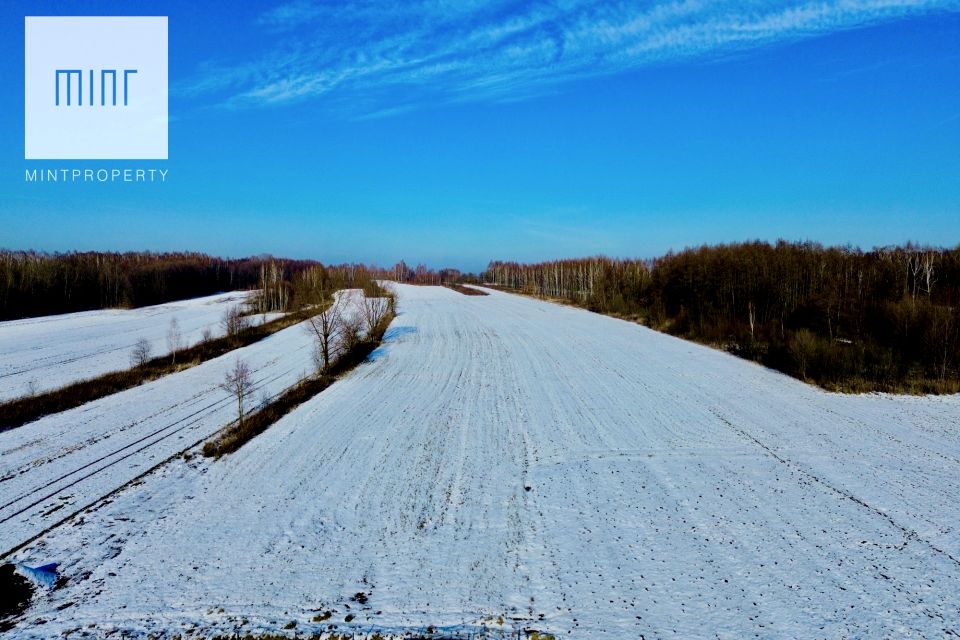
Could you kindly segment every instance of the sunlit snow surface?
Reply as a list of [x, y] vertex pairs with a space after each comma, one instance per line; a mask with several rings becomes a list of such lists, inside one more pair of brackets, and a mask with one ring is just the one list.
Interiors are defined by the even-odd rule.
[[[130, 367], [130, 357], [135, 343], [142, 337], [150, 341], [152, 357], [169, 353], [167, 336], [171, 321], [176, 317], [184, 347], [200, 342], [205, 329], [209, 329], [215, 338], [224, 334], [220, 324], [225, 311], [232, 306], [242, 305], [252, 292], [232, 292], [136, 309], [109, 309], [0, 322], [0, 402], [28, 394], [50, 390], [71, 383]], [[262, 314], [249, 317], [253, 324], [265, 319]]]
[[[66, 586], [39, 596], [13, 636], [46, 637], [73, 630], [151, 632], [279, 630], [292, 620], [300, 634], [337, 624], [340, 631], [443, 629], [468, 633], [491, 627], [516, 638], [516, 629], [532, 628], [571, 638], [930, 637], [960, 632], [960, 399], [832, 395], [728, 355], [599, 315], [504, 294], [473, 298], [442, 288], [400, 286], [400, 314], [372, 359], [234, 454], [219, 461], [178, 459], [14, 555], [26, 565], [60, 562]], [[313, 616], [332, 610], [329, 621], [312, 623]], [[367, 604], [349, 599], [363, 591]]]
[[[39, 534], [198, 441], [208, 438], [237, 418], [236, 400], [218, 386], [238, 359], [250, 367], [253, 389], [245, 404], [249, 410], [270, 400], [315, 370], [313, 340], [302, 323], [277, 332], [257, 342], [195, 366], [8, 431], [0, 434], [0, 552], [10, 550]], [[358, 312], [356, 291], [344, 308], [351, 316]]]

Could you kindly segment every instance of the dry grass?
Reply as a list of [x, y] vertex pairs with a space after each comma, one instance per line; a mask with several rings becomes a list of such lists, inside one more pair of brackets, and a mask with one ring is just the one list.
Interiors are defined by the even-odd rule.
[[444, 286], [465, 295], [472, 296], [485, 296], [490, 295], [486, 292], [476, 288], [463, 286], [463, 285], [455, 283], [448, 283], [443, 285]]

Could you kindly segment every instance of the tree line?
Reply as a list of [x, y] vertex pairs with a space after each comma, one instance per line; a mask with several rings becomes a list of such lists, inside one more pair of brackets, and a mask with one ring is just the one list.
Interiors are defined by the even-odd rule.
[[[235, 259], [218, 258], [199, 253], [103, 252], [52, 253], [0, 250], [0, 316], [2, 320], [107, 308], [133, 308], [201, 296], [224, 291], [252, 288], [284, 279], [317, 263], [313, 261], [304, 261], [258, 257]], [[287, 301], [273, 297], [284, 288], [270, 289], [256, 311], [279, 310]]]
[[[389, 288], [378, 285], [380, 270], [353, 264], [325, 266], [317, 262], [295, 261], [263, 257], [251, 259], [256, 264], [245, 274], [260, 291], [246, 302], [224, 308], [219, 331], [212, 327], [205, 328], [199, 342], [188, 344], [177, 317], [170, 318], [166, 334], [166, 352], [160, 355], [153, 354], [154, 343], [141, 336], [130, 344], [130, 369], [105, 374], [40, 393], [28, 388], [26, 396], [0, 405], [0, 430], [18, 426], [53, 412], [62, 411], [209, 360], [254, 343], [276, 332], [303, 322], [305, 331], [314, 337], [314, 353], [318, 374], [327, 375], [346, 357], [351, 362], [371, 346], [371, 340], [381, 337], [393, 315], [394, 297]], [[251, 322], [251, 314], [269, 311], [285, 311], [280, 317], [257, 323]], [[361, 289], [366, 297], [349, 294], [356, 304], [354, 309], [347, 309], [347, 298], [336, 294], [340, 289]], [[230, 387], [231, 394], [248, 389], [239, 376]], [[243, 397], [239, 400], [241, 411], [245, 406]]]
[[375, 269], [378, 278], [402, 283], [424, 285], [437, 285], [454, 284], [468, 282], [477, 283], [478, 279], [472, 274], [466, 274], [455, 268], [442, 268], [438, 270], [431, 269], [420, 263], [413, 269], [402, 260], [389, 269]]
[[422, 265], [410, 269], [403, 261], [389, 269], [359, 264], [324, 265], [315, 260], [297, 260], [267, 256], [229, 259], [193, 252], [158, 253], [146, 252], [76, 252], [58, 253], [0, 250], [0, 320], [109, 308], [134, 308], [235, 290], [256, 289], [260, 292], [252, 297], [246, 313], [289, 312], [315, 302], [315, 292], [332, 288], [369, 288], [374, 280], [391, 280], [421, 284], [439, 284], [459, 281], [462, 276], [456, 269], [429, 270]]
[[847, 247], [826, 247], [813, 243], [755, 242], [692, 248], [651, 260], [630, 260], [599, 257], [528, 264], [492, 261], [482, 279], [496, 285], [539, 296], [560, 299], [601, 313], [629, 317], [660, 330], [724, 348], [734, 353], [832, 389], [931, 392], [960, 392], [960, 248], [944, 249], [909, 245], [864, 251]]

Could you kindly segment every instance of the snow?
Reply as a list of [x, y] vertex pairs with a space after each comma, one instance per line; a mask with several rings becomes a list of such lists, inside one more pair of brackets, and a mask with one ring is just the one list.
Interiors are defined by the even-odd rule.
[[[220, 323], [226, 309], [246, 302], [252, 291], [225, 293], [177, 302], [128, 310], [108, 309], [0, 322], [0, 402], [32, 393], [45, 391], [110, 372], [129, 368], [132, 348], [141, 337], [151, 342], [153, 357], [168, 354], [167, 333], [172, 319], [177, 318], [184, 344], [188, 346], [201, 341], [203, 329], [210, 329], [215, 337], [224, 335]], [[252, 323], [258, 323], [278, 316], [278, 314], [249, 316]]]
[[[748, 637], [940, 637], [960, 631], [960, 397], [843, 396], [824, 392], [734, 357], [611, 318], [497, 292], [475, 298], [442, 288], [402, 286], [398, 316], [374, 358], [221, 461], [176, 459], [14, 554], [13, 560], [32, 566], [58, 561], [68, 584], [39, 597], [13, 636], [46, 637], [79, 629], [147, 634], [278, 630], [291, 620], [300, 634], [336, 624], [341, 632], [407, 632], [434, 627], [453, 637], [491, 628], [490, 637], [516, 637], [516, 629], [535, 629], [573, 638]], [[74, 438], [72, 431], [51, 426], [33, 429], [34, 438]], [[0, 434], [1, 460], [16, 454], [12, 433]], [[156, 385], [155, 395], [175, 395], [172, 376]], [[51, 465], [38, 462], [22, 472], [27, 478]], [[15, 538], [6, 522], [0, 530], [5, 543]], [[310, 621], [324, 611], [334, 612], [324, 623]]]
[[[262, 340], [196, 366], [61, 413], [49, 415], [34, 422], [0, 434], [0, 551], [8, 550], [37, 535], [91, 503], [117, 489], [197, 441], [203, 441], [236, 418], [236, 401], [218, 386], [239, 358], [249, 365], [255, 388], [246, 406], [255, 407], [298, 382], [315, 370], [312, 339], [303, 322], [278, 332]], [[355, 292], [344, 312], [357, 313]]]

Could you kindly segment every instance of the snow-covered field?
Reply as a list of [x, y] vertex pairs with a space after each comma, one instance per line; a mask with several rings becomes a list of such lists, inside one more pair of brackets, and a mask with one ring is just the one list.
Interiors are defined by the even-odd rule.
[[[167, 333], [172, 319], [177, 318], [184, 344], [188, 346], [201, 340], [204, 329], [210, 329], [214, 336], [222, 335], [221, 320], [226, 309], [245, 302], [252, 292], [232, 292], [130, 310], [109, 309], [0, 322], [0, 402], [32, 393], [45, 391], [78, 381], [129, 367], [132, 348], [141, 337], [151, 342], [153, 356], [168, 354]], [[265, 318], [261, 315], [250, 316], [251, 322], [258, 323]]]
[[[227, 372], [239, 358], [250, 366], [255, 389], [247, 404], [250, 409], [288, 388], [315, 370], [312, 339], [302, 323], [280, 331], [256, 343], [179, 372], [0, 434], [0, 552], [6, 551], [35, 536], [199, 440], [203, 440], [237, 418], [235, 399], [218, 387]], [[345, 312], [357, 314], [355, 292]]]
[[[525, 627], [573, 638], [941, 638], [960, 631], [960, 399], [832, 395], [728, 355], [599, 315], [495, 292], [471, 298], [440, 287], [400, 287], [400, 313], [375, 357], [232, 455], [218, 461], [179, 458], [17, 553], [15, 559], [31, 566], [60, 561], [65, 587], [40, 594], [14, 636], [48, 637], [72, 630], [152, 632], [276, 630], [295, 620], [299, 634], [337, 624], [340, 631], [406, 631], [436, 627], [454, 636], [491, 628], [510, 638]], [[3, 464], [22, 447], [34, 447], [36, 464], [2, 483], [5, 503], [15, 480], [25, 487], [77, 465], [42, 459], [80, 443], [66, 422], [94, 437], [104, 429], [51, 416], [51, 423], [0, 435]], [[172, 375], [151, 389], [171, 406], [182, 385], [198, 391], [216, 379], [171, 382]], [[157, 411], [133, 401], [118, 406], [117, 426]]]
[[278, 332], [258, 342], [185, 370], [0, 434], [0, 551], [8, 550], [63, 519], [67, 515], [128, 482], [151, 467], [198, 440], [206, 438], [236, 418], [235, 401], [218, 386], [238, 358], [250, 365], [256, 389], [250, 401], [251, 407], [297, 382], [314, 369], [311, 339], [300, 324]]

